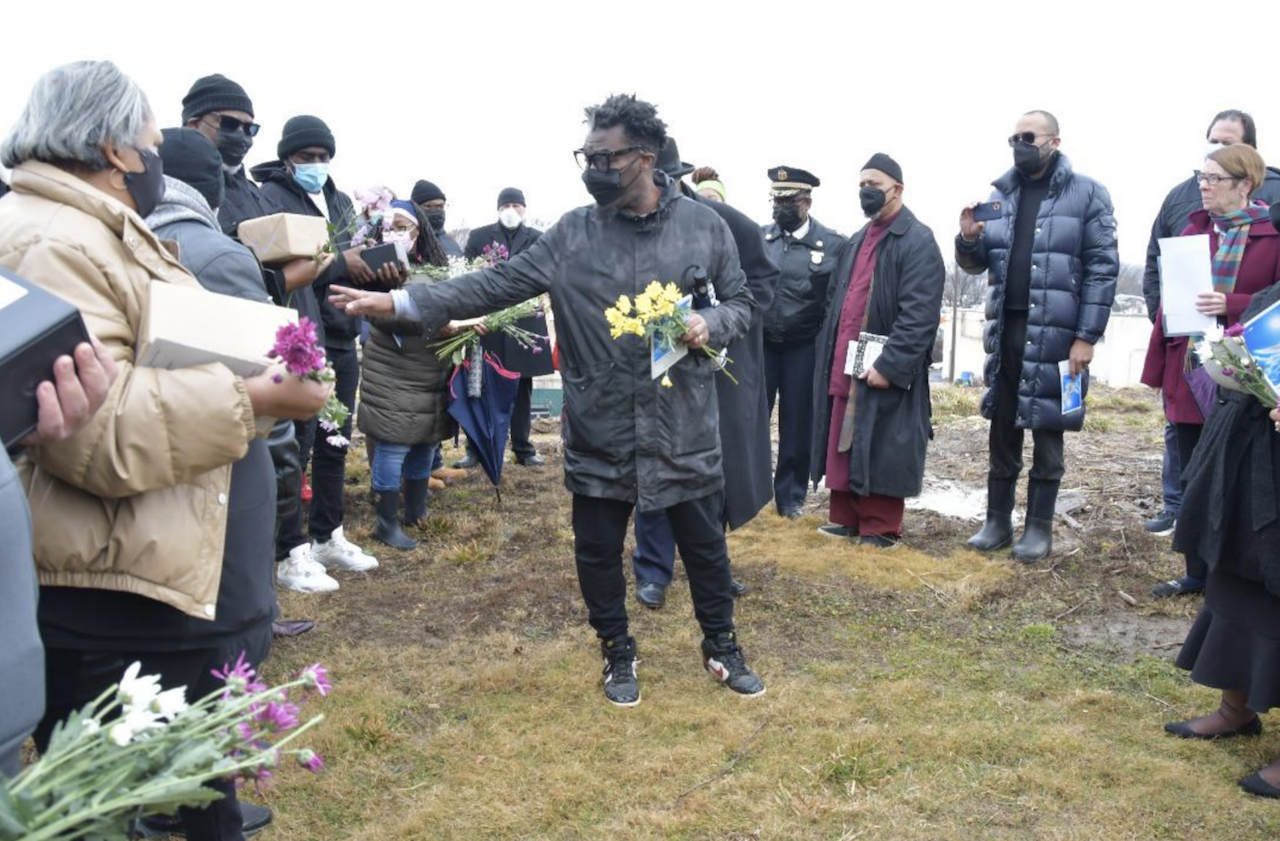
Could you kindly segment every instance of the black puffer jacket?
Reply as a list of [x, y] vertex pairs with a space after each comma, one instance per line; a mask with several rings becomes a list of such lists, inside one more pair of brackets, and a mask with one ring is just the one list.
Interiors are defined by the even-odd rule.
[[[1149, 318], [1154, 323], [1160, 302], [1160, 289], [1158, 260], [1160, 253], [1158, 239], [1180, 236], [1189, 223], [1191, 214], [1203, 208], [1198, 183], [1194, 176], [1174, 187], [1166, 197], [1154, 222], [1148, 246], [1142, 286]], [[1252, 197], [1271, 205], [1280, 200], [1280, 170], [1268, 167], [1264, 183]]]
[[590, 206], [568, 212], [527, 251], [494, 267], [436, 284], [416, 284], [407, 289], [430, 336], [450, 319], [476, 317], [550, 292], [554, 312], [565, 401], [565, 484], [572, 493], [637, 503], [646, 512], [711, 495], [723, 488], [719, 422], [713, 364], [700, 352], [692, 352], [670, 370], [671, 388], [650, 377], [649, 348], [635, 335], [613, 339], [604, 313], [622, 295], [637, 296], [655, 279], [691, 292], [693, 267], [702, 267], [714, 284], [720, 305], [700, 312], [709, 327], [711, 344], [720, 348], [748, 331], [754, 305], [730, 230], [718, 214], [681, 195], [678, 186], [659, 174], [664, 191], [657, 211], [641, 219]]
[[[360, 330], [361, 319], [338, 311], [327, 299], [330, 284], [355, 285], [347, 273], [345, 263], [340, 254], [314, 282], [309, 291], [301, 288], [293, 293], [290, 304], [302, 314], [310, 318], [323, 328], [323, 342], [326, 348], [352, 349]], [[262, 194], [282, 212], [323, 217], [323, 213], [297, 184], [281, 161], [273, 161], [253, 167], [250, 174], [262, 184]], [[322, 189], [329, 212], [329, 221], [334, 231], [334, 248], [338, 253], [349, 247], [355, 219], [353, 204], [347, 195], [338, 190], [331, 177]]]
[[848, 239], [809, 216], [809, 231], [799, 240], [789, 238], [776, 223], [763, 226], [766, 255], [778, 267], [780, 275], [774, 299], [764, 318], [764, 338], [766, 342], [777, 343], [808, 340], [816, 337], [823, 324], [829, 283], [837, 251]]
[[[1070, 347], [1077, 338], [1095, 344], [1102, 338], [1108, 322], [1119, 268], [1115, 218], [1107, 189], [1090, 178], [1074, 173], [1069, 160], [1060, 154], [1047, 195], [1040, 207], [1032, 250], [1027, 335], [1019, 392], [1016, 425], [1023, 428], [1078, 430], [1082, 427], [1085, 411], [1062, 416], [1058, 363], [1069, 356]], [[955, 249], [957, 263], [970, 274], [989, 272], [984, 347], [988, 355], [983, 373], [988, 387], [981, 406], [984, 417], [991, 418], [996, 404], [996, 376], [1000, 366], [1000, 339], [1003, 331], [1005, 286], [1022, 178], [1014, 168], [993, 183], [991, 199], [1003, 202], [1003, 216], [986, 224], [983, 234], [972, 244], [956, 236]], [[1082, 385], [1087, 394], [1087, 372]]]
[[452, 364], [448, 359], [441, 361], [425, 336], [420, 322], [375, 319], [371, 323], [370, 338], [363, 351], [360, 401], [357, 425], [362, 432], [377, 441], [405, 445], [440, 442], [453, 435], [455, 424], [448, 412], [447, 388]]
[[265, 195], [259, 186], [247, 178], [244, 168], [242, 167], [233, 173], [224, 172], [225, 195], [221, 207], [217, 209], [217, 217], [224, 233], [230, 236], [236, 236], [239, 224], [243, 221], [257, 218], [281, 212], [272, 200]]

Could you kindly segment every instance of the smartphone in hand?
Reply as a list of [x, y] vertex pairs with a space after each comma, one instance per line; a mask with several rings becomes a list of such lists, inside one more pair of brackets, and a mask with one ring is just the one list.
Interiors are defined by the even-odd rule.
[[985, 222], [995, 220], [1002, 217], [1002, 202], [998, 201], [992, 201], [990, 202], [980, 203], [973, 208], [973, 218], [975, 222]]

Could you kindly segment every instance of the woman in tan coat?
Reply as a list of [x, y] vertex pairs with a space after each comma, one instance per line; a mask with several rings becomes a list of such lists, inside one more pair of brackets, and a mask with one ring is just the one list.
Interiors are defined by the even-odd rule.
[[[185, 685], [193, 697], [209, 690], [209, 670], [234, 655], [229, 646], [257, 648], [249, 656], [266, 654], [273, 608], [270, 529], [259, 575], [223, 574], [258, 547], [241, 533], [238, 500], [254, 491], [232, 473], [243, 464], [271, 463], [261, 439], [275, 418], [307, 418], [317, 413], [328, 387], [271, 371], [245, 380], [218, 363], [171, 371], [134, 366], [143, 348], [142, 323], [153, 283], [199, 287], [142, 221], [163, 196], [164, 182], [156, 149], [162, 140], [143, 92], [110, 62], [80, 62], [55, 69], [37, 81], [23, 114], [0, 146], [0, 162], [13, 169], [12, 192], [0, 205], [0, 265], [77, 305], [89, 330], [110, 353], [120, 370], [103, 407], [80, 431], [62, 441], [29, 448], [18, 466], [31, 508], [34, 554], [41, 591], [38, 619], [46, 650], [47, 713], [35, 737], [42, 747], [55, 721], [96, 697], [134, 660], [142, 660], [144, 673], [159, 673], [165, 687]], [[239, 813], [232, 786], [218, 786], [227, 796], [204, 811], [184, 813], [184, 820], [227, 828], [200, 837], [239, 837]]]

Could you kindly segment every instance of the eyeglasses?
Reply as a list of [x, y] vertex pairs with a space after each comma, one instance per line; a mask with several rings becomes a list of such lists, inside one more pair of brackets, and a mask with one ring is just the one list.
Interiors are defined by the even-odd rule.
[[582, 170], [592, 169], [602, 172], [608, 172], [611, 168], [613, 159], [622, 155], [635, 151], [645, 151], [645, 147], [638, 145], [633, 145], [618, 150], [587, 153], [585, 149], [575, 150], [573, 154], [578, 165]]
[[1041, 137], [1053, 137], [1056, 135], [1050, 134], [1039, 134], [1029, 131], [1026, 131], [1009, 136], [1008, 143], [1011, 147], [1015, 146], [1019, 143], [1023, 143], [1031, 145], [1035, 145], [1036, 138]]
[[1202, 184], [1207, 183], [1211, 186], [1216, 186], [1225, 181], [1239, 181], [1241, 177], [1226, 175], [1210, 174], [1206, 174], [1199, 170], [1194, 170], [1194, 175], [1198, 183]]
[[213, 114], [208, 114], [205, 119], [214, 118], [218, 120], [218, 128], [222, 131], [233, 133], [231, 132], [242, 131], [247, 137], [255, 137], [260, 129], [260, 125], [252, 122], [245, 122], [233, 117], [227, 115]]

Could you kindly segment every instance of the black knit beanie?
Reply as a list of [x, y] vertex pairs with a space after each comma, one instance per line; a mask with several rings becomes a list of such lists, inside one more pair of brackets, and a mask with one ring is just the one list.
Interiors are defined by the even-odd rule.
[[159, 151], [165, 174], [194, 188], [206, 199], [213, 210], [221, 207], [225, 193], [222, 158], [214, 144], [198, 131], [188, 128], [165, 128], [162, 133], [164, 139]]
[[498, 196], [497, 205], [499, 209], [508, 204], [518, 204], [522, 206], [526, 205], [525, 197], [523, 193], [519, 188], [509, 187], [503, 189]]
[[215, 74], [197, 79], [182, 101], [182, 119], [184, 124], [211, 112], [223, 110], [236, 110], [248, 113], [250, 117], [254, 116], [252, 103], [245, 91], [239, 84], [219, 74]]
[[419, 180], [414, 186], [411, 195], [411, 200], [416, 204], [422, 204], [434, 200], [446, 200], [446, 196], [440, 188], [432, 182], [425, 180]]
[[285, 124], [277, 149], [278, 156], [282, 161], [299, 150], [314, 146], [325, 148], [332, 158], [336, 156], [336, 142], [334, 136], [325, 122], [318, 117], [307, 115], [301, 115], [289, 119]]

